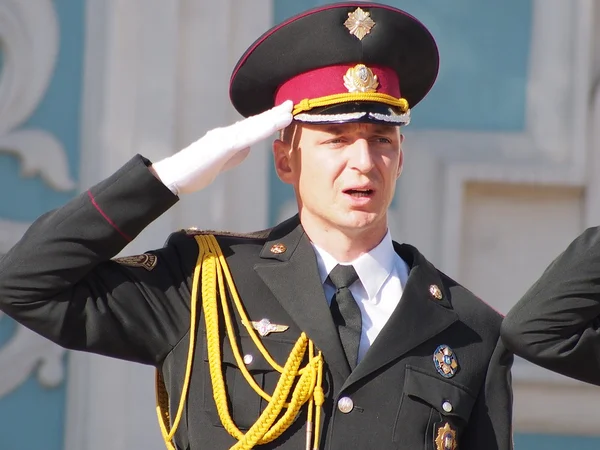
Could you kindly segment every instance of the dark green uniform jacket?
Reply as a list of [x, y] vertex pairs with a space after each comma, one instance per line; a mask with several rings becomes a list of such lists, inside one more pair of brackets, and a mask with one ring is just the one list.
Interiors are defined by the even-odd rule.
[[502, 337], [507, 346], [520, 356], [550, 370], [590, 383], [600, 385], [600, 227], [594, 227], [587, 230], [572, 242], [564, 252], [556, 258], [542, 275], [508, 314], [502, 326]]
[[[285, 332], [271, 333], [262, 340], [277, 362], [282, 365], [302, 330], [324, 354], [325, 365], [322, 449], [353, 449], [454, 450], [456, 441], [448, 449], [435, 442], [441, 427], [455, 431], [460, 450], [504, 450], [512, 448], [510, 367], [513, 359], [498, 339], [502, 317], [470, 292], [432, 266], [413, 246], [394, 244], [399, 255], [406, 261], [411, 271], [399, 305], [355, 371], [350, 373], [322, 288], [314, 252], [296, 216], [268, 231], [247, 236], [217, 235], [247, 313], [252, 321], [267, 318], [273, 323], [290, 326]], [[39, 218], [15, 247], [0, 261], [0, 309], [26, 326], [62, 346], [156, 366], [164, 374], [173, 409], [178, 405], [189, 344], [191, 279], [199, 251], [194, 237], [184, 231], [173, 234], [164, 247], [148, 253], [154, 256], [138, 266], [111, 260], [125, 245], [178, 199], [148, 171], [146, 160], [137, 156], [112, 176], [64, 206]], [[203, 314], [198, 315], [198, 339], [191, 376], [189, 396], [175, 441], [179, 449], [227, 449], [235, 442], [221, 425], [215, 408], [208, 368]], [[223, 344], [223, 367], [233, 419], [241, 429], [251, 426], [265, 405], [240, 374], [227, 339]], [[250, 342], [246, 330], [238, 326], [242, 354], [254, 355], [249, 367], [260, 386], [271, 393], [279, 376]], [[261, 448], [305, 449], [304, 412], [281, 437]], [[443, 344], [453, 350], [458, 366], [454, 376], [445, 378], [436, 369], [434, 353]], [[336, 405], [340, 397], [350, 397], [354, 408], [343, 414]], [[269, 250], [276, 243], [284, 244], [287, 250], [277, 255]], [[437, 285], [442, 295], [431, 295]]]

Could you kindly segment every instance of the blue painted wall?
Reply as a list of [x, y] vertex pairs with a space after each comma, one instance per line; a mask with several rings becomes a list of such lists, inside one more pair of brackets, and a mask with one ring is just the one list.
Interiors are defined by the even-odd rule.
[[[84, 0], [72, 0], [68, 2], [55, 0], [54, 4], [60, 20], [60, 50], [53, 78], [43, 100], [23, 128], [31, 128], [42, 129], [50, 132], [67, 148], [71, 177], [77, 180], [77, 170], [79, 162], [79, 123], [82, 75]], [[39, 177], [24, 179], [19, 176], [20, 168], [16, 158], [0, 153], [0, 191], [14, 193], [14, 195], [0, 195], [0, 217], [25, 221], [34, 219], [47, 210], [64, 204], [71, 197], [72, 193], [57, 192], [48, 187]]]
[[[428, 27], [436, 39], [440, 53], [440, 72], [436, 83], [430, 93], [412, 112], [413, 119], [407, 131], [419, 129], [475, 130], [480, 131], [520, 131], [524, 128], [525, 106], [525, 90], [527, 81], [529, 49], [531, 40], [532, 0], [507, 0], [500, 2], [473, 0], [455, 0], [447, 2], [436, 0], [397, 0], [383, 2], [403, 9], [414, 15]], [[275, 21], [279, 22], [308, 8], [335, 2], [320, 0], [275, 0], [274, 4], [275, 10]], [[292, 190], [280, 182], [273, 171], [271, 175], [270, 222], [274, 223], [282, 204], [293, 197]]]
[[[84, 0], [54, 1], [60, 24], [60, 50], [53, 78], [42, 102], [23, 128], [43, 129], [53, 134], [67, 149], [71, 177], [77, 181], [79, 160], [80, 104], [81, 99], [84, 28]], [[65, 382], [57, 388], [48, 389], [41, 386], [33, 375], [29, 380], [18, 389], [0, 400], [0, 450], [62, 450], [64, 438], [65, 398]], [[24, 179], [19, 176], [20, 167], [16, 158], [0, 153], [0, 193], [0, 218], [29, 222], [49, 209], [59, 206], [72, 197], [76, 192], [56, 192], [39, 178]], [[5, 316], [0, 322], [0, 346], [6, 343], [14, 330], [14, 324]]]
[[516, 434], [514, 441], [515, 443], [515, 450], [563, 450], [567, 449], [576, 450], [596, 450], [600, 449], [600, 438], [592, 437], [567, 436], [553, 435], [527, 434]]

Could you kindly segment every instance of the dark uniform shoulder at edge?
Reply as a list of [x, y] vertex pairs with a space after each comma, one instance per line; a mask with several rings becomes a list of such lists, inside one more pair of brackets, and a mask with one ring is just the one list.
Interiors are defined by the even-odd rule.
[[394, 240], [394, 247], [399, 256], [410, 266], [416, 263], [421, 264], [432, 273], [436, 273], [443, 286], [443, 291], [449, 294], [449, 303], [459, 315], [463, 321], [471, 323], [473, 325], [482, 324], [486, 326], [491, 327], [499, 333], [500, 325], [504, 317], [503, 315], [470, 290], [440, 270], [419, 251], [417, 247], [404, 243], [400, 244]]
[[451, 295], [451, 301], [455, 310], [463, 317], [479, 323], [483, 323], [494, 328], [499, 333], [500, 326], [503, 319], [504, 315], [494, 308], [488, 303], [469, 289], [438, 269], [438, 272], [446, 287], [456, 295]]

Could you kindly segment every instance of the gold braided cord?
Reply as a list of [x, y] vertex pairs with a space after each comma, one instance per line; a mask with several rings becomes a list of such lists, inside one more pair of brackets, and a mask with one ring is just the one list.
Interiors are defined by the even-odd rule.
[[[246, 450], [272, 441], [277, 438], [290, 427], [303, 405], [309, 402], [309, 417], [315, 414], [314, 448], [318, 448], [318, 431], [324, 396], [322, 387], [323, 361], [321, 352], [314, 356], [314, 346], [304, 333], [301, 334], [283, 367], [275, 363], [251, 326], [238, 295], [225, 259], [214, 236], [210, 235], [199, 235], [195, 237], [199, 247], [198, 265], [202, 273], [202, 297], [207, 333], [207, 344], [210, 374], [213, 387], [213, 395], [218, 414], [225, 429], [238, 441], [231, 449]], [[223, 375], [220, 347], [217, 291], [221, 299], [221, 307], [230, 344], [238, 366], [247, 381], [256, 393], [267, 400], [268, 404], [257, 420], [246, 433], [242, 433], [234, 423], [229, 411], [226, 387]], [[280, 371], [281, 375], [272, 395], [268, 396], [257, 384], [243, 362], [236, 340], [226, 295], [225, 281], [236, 309], [254, 342], [261, 353], [274, 369]], [[309, 347], [309, 360], [305, 367], [299, 368]], [[307, 437], [312, 436], [313, 422], [307, 421]], [[309, 449], [311, 443], [307, 442]]]
[[[236, 289], [234, 288], [230, 290], [235, 305], [242, 322], [253, 342], [259, 350], [261, 354], [272, 367], [280, 373], [283, 373], [283, 368], [273, 359], [264, 346], [256, 331], [252, 326], [250, 321], [244, 309]], [[221, 288], [220, 295], [221, 295], [223, 312], [225, 319], [230, 342], [232, 346], [237, 363], [250, 378], [251, 376], [246, 368], [238, 348], [237, 343], [234, 338], [234, 332], [230, 317], [228, 304], [226, 303], [225, 289], [221, 278], [219, 278], [219, 284]], [[234, 287], [233, 278], [226, 263], [225, 259], [221, 252], [215, 239], [214, 241], [215, 245], [211, 246], [218, 254], [219, 263], [229, 287]], [[266, 393], [263, 397], [265, 400], [270, 401], [270, 397]], [[303, 374], [304, 368], [299, 370], [299, 374]]]
[[201, 266], [199, 263], [203, 258], [203, 252], [199, 251], [198, 262], [194, 272], [191, 297], [189, 343], [188, 353], [185, 372], [180, 401], [175, 419], [171, 428], [168, 395], [160, 372], [157, 369], [155, 382], [156, 390], [157, 405], [156, 409], [160, 428], [165, 444], [168, 450], [176, 450], [172, 441], [181, 420], [188, 393], [189, 384], [195, 348], [198, 283]]
[[161, 374], [159, 370], [155, 370], [155, 383], [156, 409], [160, 428], [163, 439], [168, 450], [176, 450], [176, 449], [172, 442], [168, 437], [170, 429], [170, 424], [169, 401], [168, 394]]
[[[264, 392], [256, 382], [254, 378], [249, 372], [244, 362], [235, 337], [235, 333], [232, 322], [226, 295], [225, 286], [223, 278], [223, 272], [228, 273], [224, 259], [221, 261], [222, 253], [219, 257], [218, 251], [210, 240], [204, 237], [204, 243], [217, 257], [217, 282], [219, 289], [219, 295], [221, 299], [221, 305], [229, 342], [236, 362], [244, 377], [253, 389], [257, 393], [268, 402], [272, 400], [271, 396]], [[240, 305], [237, 309], [243, 311], [243, 317], [245, 317], [245, 312], [242, 307], [236, 292], [233, 295], [236, 306]], [[261, 347], [261, 354], [267, 355], [271, 358], [266, 349], [262, 346], [262, 342], [259, 341]], [[230, 286], [234, 284], [227, 278]], [[281, 367], [280, 374], [284, 370]], [[288, 407], [287, 403], [283, 406]]]
[[294, 106], [292, 113], [294, 115], [319, 107], [343, 103], [361, 101], [367, 101], [381, 103], [399, 108], [401, 113], [405, 113], [409, 110], [409, 105], [407, 100], [403, 98], [397, 98], [387, 94], [372, 92], [349, 92], [345, 93], [334, 94], [312, 99], [304, 99]]

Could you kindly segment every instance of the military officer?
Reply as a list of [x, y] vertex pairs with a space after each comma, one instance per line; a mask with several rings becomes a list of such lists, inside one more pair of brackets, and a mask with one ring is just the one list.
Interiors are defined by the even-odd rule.
[[[430, 90], [438, 73], [438, 51], [432, 35], [416, 18], [390, 6], [356, 1], [324, 6], [300, 14], [266, 32], [243, 55], [233, 71], [229, 92], [234, 106], [246, 119], [229, 127], [214, 130], [170, 158], [153, 163], [138, 155], [116, 173], [59, 209], [40, 217], [0, 263], [0, 308], [12, 317], [62, 346], [156, 366], [159, 422], [168, 449], [228, 448], [345, 449], [505, 450], [511, 448], [511, 356], [498, 338], [502, 317], [462, 286], [434, 267], [415, 247], [393, 241], [387, 226], [387, 213], [403, 163], [401, 126], [409, 124], [410, 112]], [[172, 234], [163, 248], [124, 258], [114, 258], [141, 230], [175, 203], [181, 195], [206, 187], [220, 172], [240, 163], [250, 145], [281, 130], [272, 147], [278, 176], [295, 189], [299, 214], [271, 229], [244, 235], [186, 230]]]
[[521, 357], [548, 369], [585, 382], [600, 385], [600, 293], [600, 226], [588, 229], [573, 241], [549, 266], [541, 276], [509, 312], [501, 328], [502, 338], [508, 347]]

